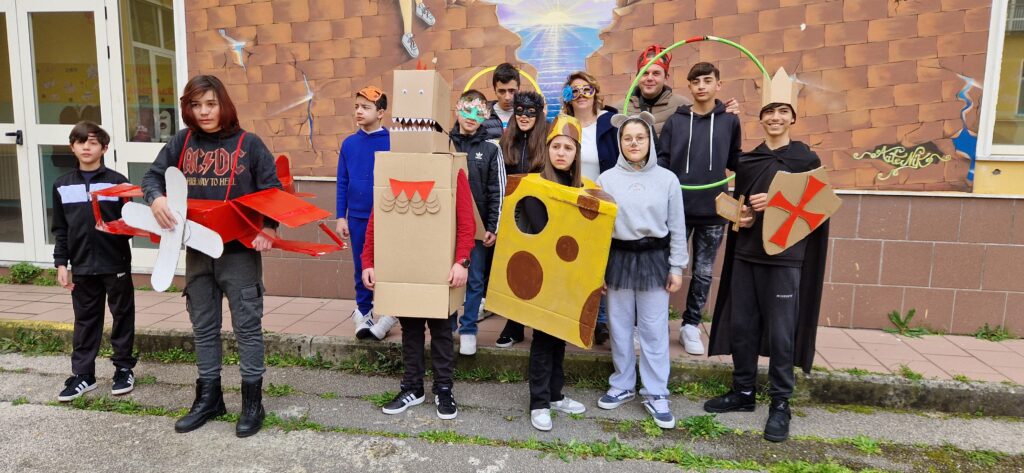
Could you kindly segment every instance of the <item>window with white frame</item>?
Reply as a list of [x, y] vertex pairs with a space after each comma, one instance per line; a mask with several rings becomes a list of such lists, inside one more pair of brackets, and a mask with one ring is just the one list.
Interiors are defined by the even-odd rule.
[[121, 39], [124, 68], [125, 104], [127, 135], [129, 140], [135, 142], [167, 142], [177, 130], [179, 112], [176, 92], [175, 41], [173, 0], [121, 0]]

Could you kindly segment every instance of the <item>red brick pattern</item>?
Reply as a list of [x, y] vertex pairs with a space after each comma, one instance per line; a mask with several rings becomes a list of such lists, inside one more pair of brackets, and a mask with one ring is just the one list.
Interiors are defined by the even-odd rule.
[[[778, 1], [721, 0], [679, 1], [621, 1], [612, 25], [602, 35], [605, 44], [588, 59], [587, 68], [602, 80], [609, 104], [619, 105], [635, 71], [635, 53], [651, 42], [667, 44], [686, 37], [707, 33], [736, 40], [757, 54], [771, 72], [782, 66], [804, 82], [795, 137], [814, 145], [838, 188], [921, 190], [969, 190], [966, 159], [955, 154], [949, 137], [960, 130], [960, 103], [953, 95], [963, 84], [957, 73], [982, 81], [990, 7], [981, 2], [948, 1], [832, 0]], [[186, 3], [190, 73], [215, 73], [225, 79], [242, 113], [242, 125], [257, 132], [279, 153], [290, 154], [296, 175], [334, 176], [339, 139], [353, 130], [350, 115], [352, 91], [370, 83], [390, 89], [390, 70], [417, 66], [400, 47], [401, 20], [395, 0], [214, 0]], [[476, 70], [507, 60], [513, 60], [521, 39], [498, 24], [494, 6], [480, 1], [447, 8], [442, 0], [425, 0], [438, 20], [430, 29], [414, 18], [414, 30], [423, 62], [441, 71], [458, 93]], [[690, 64], [701, 59], [719, 64], [726, 82], [721, 96], [738, 98], [744, 107], [744, 148], [754, 147], [763, 135], [756, 121], [761, 81], [758, 69], [732, 49], [714, 44], [677, 48], [672, 72], [677, 88], [686, 93], [681, 80]], [[899, 143], [910, 145], [931, 141], [954, 159], [919, 170], [907, 169], [888, 179], [880, 179], [892, 166], [873, 160], [852, 160], [853, 153], [868, 151], [880, 144]], [[234, 38], [250, 42], [246, 50], [247, 72], [234, 64], [217, 30], [222, 28]], [[281, 110], [305, 96], [304, 73], [314, 89], [314, 132], [311, 140], [304, 106]], [[969, 129], [977, 129], [977, 108], [968, 117]], [[980, 104], [980, 90], [972, 91], [974, 100]]]

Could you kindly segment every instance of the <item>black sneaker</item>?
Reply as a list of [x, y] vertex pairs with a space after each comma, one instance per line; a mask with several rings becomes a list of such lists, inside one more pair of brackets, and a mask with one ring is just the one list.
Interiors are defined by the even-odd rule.
[[755, 410], [756, 402], [755, 396], [752, 391], [750, 394], [745, 394], [735, 391], [730, 391], [725, 394], [712, 399], [705, 402], [703, 407], [706, 412], [713, 413], [722, 413], [738, 411], [739, 412], [752, 412]]
[[594, 343], [598, 345], [603, 345], [609, 338], [610, 334], [606, 323], [602, 323], [598, 322], [596, 326], [594, 338]]
[[515, 344], [523, 341], [523, 339], [516, 339], [510, 336], [502, 335], [496, 341], [496, 346], [500, 348], [507, 348], [512, 346]]
[[73, 375], [65, 380], [65, 387], [58, 396], [58, 401], [64, 402], [71, 401], [81, 396], [85, 393], [93, 390], [97, 388], [97, 384], [94, 375]]
[[133, 372], [131, 369], [121, 368], [115, 371], [111, 393], [114, 395], [122, 395], [131, 392], [134, 388], [134, 384], [135, 380]]
[[437, 414], [440, 419], [447, 420], [453, 419], [458, 415], [457, 405], [450, 387], [446, 387], [444, 388], [439, 388], [435, 397], [435, 401]]
[[397, 395], [391, 402], [382, 407], [382, 412], [389, 415], [402, 413], [407, 409], [412, 406], [423, 404], [425, 397], [422, 389], [417, 391], [408, 390], [404, 390]]
[[788, 439], [791, 414], [788, 399], [774, 398], [771, 402], [768, 419], [764, 431], [764, 438], [772, 442], [782, 442]]

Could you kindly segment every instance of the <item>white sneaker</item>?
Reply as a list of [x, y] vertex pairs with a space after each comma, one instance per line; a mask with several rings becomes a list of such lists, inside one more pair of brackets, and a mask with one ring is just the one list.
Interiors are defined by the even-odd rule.
[[355, 334], [356, 338], [361, 340], [370, 338], [372, 336], [371, 332], [371, 328], [374, 324], [372, 310], [367, 314], [363, 314], [357, 309], [353, 310], [351, 318], [355, 327]]
[[564, 395], [563, 400], [552, 402], [550, 404], [551, 409], [569, 414], [581, 414], [585, 412], [586, 408], [583, 404]]
[[700, 329], [698, 326], [688, 324], [682, 326], [680, 329], [680, 343], [684, 346], [684, 350], [689, 354], [694, 355], [700, 355], [704, 354], [704, 346], [702, 342]]
[[388, 334], [391, 329], [398, 323], [398, 318], [391, 316], [384, 316], [369, 329], [373, 337], [374, 337], [378, 340], [383, 340]]
[[472, 334], [460, 334], [460, 342], [459, 353], [466, 356], [475, 355], [477, 348], [477, 344], [476, 335]]
[[535, 409], [531, 410], [531, 423], [537, 430], [544, 431], [550, 431], [553, 427], [552, 420], [550, 414], [550, 409]]

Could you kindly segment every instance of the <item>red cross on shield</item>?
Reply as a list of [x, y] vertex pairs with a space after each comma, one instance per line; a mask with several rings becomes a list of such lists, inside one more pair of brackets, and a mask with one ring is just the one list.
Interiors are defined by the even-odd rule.
[[812, 171], [801, 173], [778, 172], [771, 183], [768, 193], [769, 201], [765, 210], [762, 237], [765, 250], [768, 255], [779, 254], [806, 237], [836, 212], [841, 205], [841, 201], [835, 194], [827, 179], [827, 174], [823, 166]]

